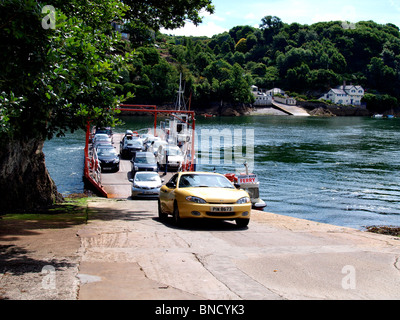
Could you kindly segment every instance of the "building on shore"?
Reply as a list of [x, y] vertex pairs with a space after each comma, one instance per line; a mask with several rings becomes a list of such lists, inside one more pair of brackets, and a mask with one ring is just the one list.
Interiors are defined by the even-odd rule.
[[330, 89], [327, 93], [323, 95], [320, 99], [325, 100], [329, 100], [335, 104], [346, 105], [353, 105], [357, 106], [361, 105], [361, 100], [364, 95], [364, 90], [361, 86], [357, 85], [356, 86], [343, 84], [343, 85], [333, 89]]
[[276, 95], [280, 95], [284, 96], [285, 92], [279, 88], [274, 88], [270, 90], [263, 89], [256, 87], [258, 86], [253, 85], [252, 87], [251, 85], [251, 90], [255, 98], [255, 102], [252, 104], [255, 106], [271, 106], [272, 104], [273, 97]]

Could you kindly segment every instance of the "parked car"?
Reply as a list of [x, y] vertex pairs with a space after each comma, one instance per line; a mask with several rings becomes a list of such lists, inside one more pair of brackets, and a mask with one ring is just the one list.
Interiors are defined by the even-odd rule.
[[156, 160], [154, 154], [150, 152], [136, 152], [135, 156], [132, 158], [131, 162], [132, 166], [131, 171], [133, 173], [139, 171], [154, 171], [158, 172], [158, 168]]
[[119, 171], [120, 162], [120, 158], [119, 155], [116, 150], [113, 146], [109, 147], [104, 146], [100, 146], [95, 150], [97, 151], [97, 155], [102, 172], [107, 171]]
[[162, 181], [157, 172], [152, 172], [138, 171], [134, 176], [132, 180], [132, 198], [140, 197], [147, 198], [158, 198], [160, 193], [160, 189], [162, 185]]
[[159, 149], [158, 149], [156, 158], [159, 166], [159, 168], [165, 168], [166, 165], [168, 169], [174, 169], [178, 171], [181, 167], [184, 160], [184, 158], [182, 152], [179, 147], [172, 145], [160, 145]]
[[94, 133], [99, 134], [107, 134], [108, 136], [111, 140], [112, 142], [113, 138], [113, 132], [111, 127], [96, 127], [96, 132]]
[[250, 220], [251, 208], [252, 204], [248, 193], [244, 190], [235, 188], [229, 180], [224, 176], [218, 173], [200, 172], [178, 172], [165, 185], [161, 187], [158, 205], [158, 210], [159, 218], [163, 219], [170, 215], [172, 215], [176, 224], [180, 223], [181, 219], [194, 218], [204, 218], [230, 220], [235, 220], [237, 225], [242, 227], [247, 226]]
[[120, 143], [120, 149], [121, 157], [123, 158], [127, 158], [132, 159], [132, 158], [137, 151], [143, 151], [143, 145], [142, 140], [138, 137], [126, 134], [123, 138]]
[[100, 134], [95, 134], [92, 141], [93, 143], [93, 148], [95, 149], [100, 145], [108, 145], [112, 146], [112, 142], [108, 135], [106, 134], [98, 133]]

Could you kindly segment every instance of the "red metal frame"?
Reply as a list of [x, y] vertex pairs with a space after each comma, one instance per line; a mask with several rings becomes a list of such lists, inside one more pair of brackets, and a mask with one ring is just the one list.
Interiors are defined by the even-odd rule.
[[[185, 164], [184, 170], [185, 169], [193, 171], [194, 169], [194, 157], [195, 153], [194, 149], [195, 125], [195, 111], [157, 110], [157, 106], [153, 105], [140, 105], [124, 104], [120, 104], [120, 108], [115, 108], [114, 110], [126, 111], [135, 112], [148, 112], [154, 114], [154, 135], [156, 135], [157, 121], [157, 115], [160, 113], [164, 113], [170, 114], [176, 118], [188, 124], [189, 126], [189, 123], [178, 117], [176, 114], [186, 114], [191, 115], [192, 123], [192, 135], [191, 158], [189, 163]], [[88, 122], [87, 125], [85, 146], [84, 153], [85, 156], [84, 173], [85, 178], [99, 191], [101, 195], [107, 197], [107, 193], [103, 187], [96, 181], [91, 177], [90, 172], [90, 167], [94, 168], [92, 163], [91, 165], [91, 160], [89, 157], [89, 149], [90, 127], [90, 122]]]
[[88, 122], [87, 125], [84, 154], [85, 155], [84, 172], [84, 177], [99, 191], [101, 195], [107, 197], [107, 193], [105, 189], [96, 181], [94, 180], [90, 174], [90, 168], [88, 167], [93, 167], [93, 163], [91, 163], [91, 159], [89, 157], [89, 148], [90, 128], [90, 122]]
[[[170, 114], [176, 118], [188, 124], [190, 124], [175, 115], [176, 114], [188, 114], [192, 116], [192, 146], [191, 160], [188, 165], [188, 169], [192, 171], [194, 170], [194, 153], [195, 155], [194, 147], [194, 143], [195, 121], [195, 111], [173, 110], [157, 110], [157, 107], [153, 105], [133, 105], [121, 104], [120, 106], [124, 108], [117, 108], [115, 110], [135, 112], [148, 112], [154, 114], [154, 135], [156, 135], [157, 119], [157, 113], [165, 113]], [[137, 108], [130, 108], [131, 107], [139, 107]], [[146, 107], [151, 109], [144, 109]], [[126, 109], [125, 107], [130, 107]]]

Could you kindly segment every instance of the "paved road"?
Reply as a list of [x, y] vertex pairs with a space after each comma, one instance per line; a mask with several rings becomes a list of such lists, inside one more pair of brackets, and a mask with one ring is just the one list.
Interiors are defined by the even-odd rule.
[[90, 202], [90, 209], [93, 214], [89, 224], [78, 232], [81, 239], [79, 277], [81, 281], [79, 299], [258, 299], [400, 299], [400, 241], [392, 237], [380, 235], [262, 212], [254, 212], [248, 228], [240, 229], [232, 222], [208, 223], [191, 223], [182, 228], [178, 228], [168, 221], [163, 223], [157, 219], [156, 201], [143, 201], [103, 199]]
[[307, 117], [311, 115], [306, 111], [303, 108], [291, 105], [288, 105], [277, 102], [273, 100], [272, 103], [273, 105], [286, 112], [294, 116], [305, 116]]

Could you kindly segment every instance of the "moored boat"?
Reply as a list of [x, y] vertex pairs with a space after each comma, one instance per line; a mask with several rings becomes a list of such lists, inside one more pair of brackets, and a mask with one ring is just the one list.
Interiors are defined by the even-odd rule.
[[256, 174], [248, 172], [248, 166], [246, 162], [244, 164], [245, 168], [245, 172], [241, 173], [238, 176], [234, 173], [229, 173], [224, 175], [232, 182], [239, 185], [240, 187], [248, 192], [252, 203], [252, 209], [254, 209], [262, 211], [267, 205], [259, 196], [259, 182], [258, 177]]

